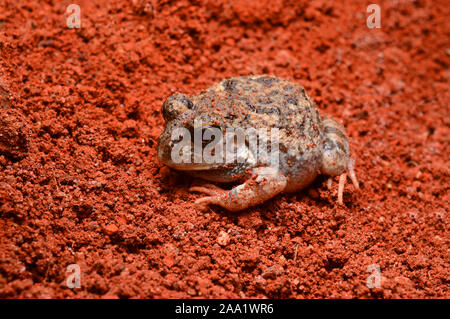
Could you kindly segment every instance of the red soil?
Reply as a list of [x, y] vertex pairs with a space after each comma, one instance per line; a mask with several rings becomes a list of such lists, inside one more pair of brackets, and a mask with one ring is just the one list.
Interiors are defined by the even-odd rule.
[[[0, 9], [0, 297], [21, 298], [147, 297], [152, 298], [231, 297], [309, 298], [324, 297], [392, 298], [431, 297], [449, 298], [449, 150], [450, 8], [447, 1], [381, 1], [381, 29], [368, 29], [366, 8], [372, 1], [235, 1], [152, 1], [81, 1], [81, 29], [67, 29], [65, 10], [72, 1], [55, 2], [3, 0]], [[177, 90], [192, 95], [228, 76], [269, 73], [301, 83], [318, 104], [319, 109], [340, 119], [348, 131], [362, 190], [357, 192], [349, 185], [344, 194], [344, 206], [336, 205], [337, 184], [328, 192], [325, 179], [318, 179], [308, 191], [281, 195], [263, 205], [234, 214], [214, 206], [202, 212], [192, 204], [200, 195], [187, 192], [194, 179], [162, 166], [156, 158], [156, 143], [164, 123], [159, 109], [164, 99]], [[74, 262], [81, 267], [81, 289], [66, 288], [67, 266]], [[381, 288], [368, 288], [366, 283], [372, 263], [381, 266]]]

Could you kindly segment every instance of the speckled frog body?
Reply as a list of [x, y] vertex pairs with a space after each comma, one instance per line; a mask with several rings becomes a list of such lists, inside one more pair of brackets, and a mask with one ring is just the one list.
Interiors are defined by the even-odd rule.
[[[303, 88], [298, 84], [269, 75], [258, 75], [225, 79], [197, 95], [190, 96], [178, 93], [171, 96], [164, 102], [162, 110], [166, 125], [158, 143], [158, 156], [161, 162], [174, 169], [186, 171], [193, 175], [209, 181], [218, 182], [234, 182], [240, 184], [228, 191], [210, 184], [190, 188], [209, 195], [198, 199], [196, 203], [200, 205], [215, 204], [232, 211], [237, 211], [259, 204], [284, 191], [289, 192], [301, 190], [307, 186], [320, 174], [340, 177], [338, 196], [338, 202], [342, 203], [342, 195], [347, 171], [357, 189], [358, 185], [353, 169], [347, 136], [344, 127], [326, 115], [322, 118], [318, 110]], [[195, 140], [191, 136], [183, 147], [177, 147], [181, 136], [173, 133], [181, 128], [194, 135], [197, 130], [202, 138], [201, 148], [206, 147], [205, 136], [212, 140], [208, 130], [214, 129], [224, 135], [227, 131], [253, 129], [259, 132], [267, 132], [266, 143], [274, 149], [272, 142], [276, 137], [277, 157], [276, 165], [249, 146], [249, 137], [242, 143], [236, 143], [227, 149], [240, 154], [239, 161], [212, 161], [194, 159]], [[178, 155], [188, 159], [182, 162], [174, 160], [174, 149]], [[276, 135], [269, 135], [271, 129]]]

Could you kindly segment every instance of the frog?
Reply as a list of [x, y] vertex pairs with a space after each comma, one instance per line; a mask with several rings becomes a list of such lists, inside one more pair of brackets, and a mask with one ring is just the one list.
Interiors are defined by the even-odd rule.
[[[229, 211], [236, 212], [264, 203], [282, 192], [290, 193], [304, 190], [320, 175], [328, 176], [327, 187], [331, 189], [333, 177], [339, 176], [337, 203], [343, 205], [343, 192], [348, 175], [357, 191], [359, 184], [354, 171], [354, 160], [351, 156], [348, 137], [344, 126], [328, 115], [322, 115], [301, 84], [269, 74], [229, 77], [196, 94], [174, 93], [162, 103], [162, 115], [165, 121], [165, 126], [158, 140], [157, 155], [160, 162], [172, 169], [186, 172], [205, 181], [202, 185], [190, 186], [189, 191], [204, 194], [194, 202], [201, 207], [217, 205]], [[252, 134], [240, 139], [228, 132], [257, 132], [257, 143], [250, 143]], [[216, 183], [230, 183], [234, 186], [227, 191]], [[228, 160], [222, 153], [237, 154], [233, 160]], [[200, 155], [208, 149], [214, 158]]]

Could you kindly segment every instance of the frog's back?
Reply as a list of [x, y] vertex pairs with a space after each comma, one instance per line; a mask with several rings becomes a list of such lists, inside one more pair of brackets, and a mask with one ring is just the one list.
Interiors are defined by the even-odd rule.
[[[279, 168], [289, 177], [293, 184], [298, 180], [304, 181], [306, 176], [311, 176], [311, 180], [317, 175], [313, 172], [321, 166], [321, 157], [320, 144], [322, 140], [322, 126], [319, 112], [301, 85], [269, 75], [258, 75], [256, 76], [247, 76], [225, 79], [200, 94], [196, 98], [195, 104], [200, 108], [204, 108], [205, 112], [211, 112], [221, 116], [221, 125], [227, 127], [265, 129], [277, 128], [279, 135], [279, 147], [280, 155]], [[297, 184], [293, 188], [299, 188]]]

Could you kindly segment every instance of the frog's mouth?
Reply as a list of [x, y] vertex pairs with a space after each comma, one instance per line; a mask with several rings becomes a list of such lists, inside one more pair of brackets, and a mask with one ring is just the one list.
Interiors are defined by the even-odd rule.
[[216, 164], [200, 163], [175, 163], [171, 161], [167, 161], [163, 163], [172, 168], [177, 170], [188, 171], [196, 171], [209, 170], [216, 169], [220, 168], [220, 165]]
[[219, 168], [223, 166], [223, 164], [217, 163], [209, 163], [202, 161], [196, 162], [193, 155], [187, 157], [187, 161], [183, 161], [183, 160], [179, 158], [175, 161], [172, 157], [172, 148], [169, 146], [163, 146], [161, 143], [158, 148], [158, 157], [161, 162], [166, 165], [172, 168], [177, 170], [188, 171], [195, 171], [210, 170]]
[[[199, 171], [217, 169], [223, 167], [221, 155], [214, 158], [215, 153], [205, 155], [204, 152], [205, 147], [212, 141], [208, 140], [201, 140], [199, 145], [196, 145], [194, 139], [194, 129], [190, 126], [187, 131], [181, 131], [181, 134], [174, 139], [172, 137], [172, 132], [175, 128], [168, 126], [161, 135], [158, 144], [158, 159], [164, 164], [176, 170], [191, 171]], [[201, 136], [204, 136], [204, 130], [211, 129], [209, 123], [204, 127], [200, 127]], [[222, 142], [222, 139], [220, 139], [214, 143]], [[205, 158], [205, 156], [210, 156], [209, 158]]]

